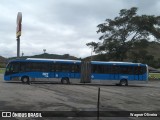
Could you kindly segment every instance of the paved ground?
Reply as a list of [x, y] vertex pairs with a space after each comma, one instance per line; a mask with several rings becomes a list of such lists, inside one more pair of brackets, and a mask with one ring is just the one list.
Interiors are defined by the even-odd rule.
[[[3, 80], [3, 76], [0, 74], [0, 111], [35, 111], [86, 111], [84, 110], [91, 111], [97, 111], [97, 97], [98, 89], [99, 85], [67, 85], [57, 84], [53, 83], [51, 84], [45, 83], [47, 84], [36, 83], [29, 85], [24, 84], [20, 83], [8, 83]], [[127, 86], [129, 87], [112, 86], [108, 85], [104, 86], [100, 86], [101, 91], [100, 94], [100, 110], [103, 111], [160, 111], [160, 81], [153, 81], [145, 85]], [[141, 120], [158, 120], [158, 118], [136, 118], [133, 117], [129, 118], [118, 118], [124, 120], [132, 120], [136, 119]], [[79, 118], [81, 117], [75, 118], [70, 117], [68, 118], [55, 118], [58, 119], [74, 119], [78, 120], [82, 119], [85, 120], [96, 119], [98, 118]], [[102, 119], [117, 120], [117, 118], [113, 118], [99, 118]], [[52, 119], [50, 118], [41, 118], [44, 119]], [[39, 120], [40, 118], [36, 119]], [[18, 119], [20, 118], [15, 118]]]

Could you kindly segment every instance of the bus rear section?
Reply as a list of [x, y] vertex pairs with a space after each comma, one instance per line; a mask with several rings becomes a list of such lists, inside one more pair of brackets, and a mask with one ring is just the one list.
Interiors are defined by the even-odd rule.
[[127, 86], [129, 84], [136, 84], [147, 83], [148, 81], [148, 66], [146, 64], [136, 63], [118, 62], [103, 62], [93, 61], [92, 64], [91, 77], [91, 81], [95, 83], [106, 84], [110, 84], [123, 85]]

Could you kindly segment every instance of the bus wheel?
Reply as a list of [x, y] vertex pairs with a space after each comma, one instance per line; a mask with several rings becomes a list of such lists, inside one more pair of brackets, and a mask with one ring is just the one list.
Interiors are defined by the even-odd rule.
[[25, 76], [21, 78], [22, 83], [30, 84], [30, 82], [29, 77]]
[[122, 81], [121, 79], [119, 85], [122, 86], [128, 86], [128, 81], [126, 79], [122, 79]]
[[61, 81], [62, 84], [70, 84], [69, 79], [70, 78], [62, 78]]

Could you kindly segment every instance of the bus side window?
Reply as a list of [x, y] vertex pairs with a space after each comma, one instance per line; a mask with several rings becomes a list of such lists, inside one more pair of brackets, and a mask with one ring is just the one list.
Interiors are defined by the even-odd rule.
[[120, 67], [120, 73], [123, 74], [133, 74], [133, 66], [127, 66], [123, 65], [121, 66]]
[[139, 74], [141, 74], [141, 75], [145, 73], [146, 71], [146, 70], [145, 66], [139, 66]]
[[26, 72], [30, 72], [31, 71], [32, 63], [28, 62], [26, 62]]
[[132, 74], [131, 75], [133, 74], [133, 69], [134, 67], [133, 66], [129, 66], [128, 69], [128, 74]]
[[99, 73], [104, 73], [104, 65], [99, 65]]
[[104, 65], [104, 72], [105, 74], [109, 74], [110, 72], [110, 66], [108, 65]]
[[70, 64], [69, 67], [70, 72], [76, 72], [76, 73], [80, 72], [80, 65], [78, 64]]
[[80, 65], [76, 64], [78, 65], [75, 65], [75, 72], [80, 72]]
[[39, 66], [42, 72], [48, 72], [49, 70], [49, 63], [39, 63]]
[[128, 74], [128, 66], [122, 65], [120, 67], [120, 73], [123, 74]]
[[33, 61], [32, 65], [31, 69], [32, 67], [32, 71], [38, 72], [41, 71], [41, 63], [34, 63]]
[[92, 68], [93, 73], [99, 73], [100, 72], [99, 68], [100, 70], [99, 65], [93, 65]]
[[142, 70], [143, 70], [141, 66], [135, 66], [134, 69], [134, 73], [137, 74], [142, 74], [143, 73]]
[[73, 64], [70, 65], [70, 70], [71, 72], [75, 72], [75, 65]]
[[111, 68], [111, 74], [118, 74], [119, 72], [119, 66], [115, 65], [112, 65]]
[[61, 64], [59, 63], [55, 63], [55, 70], [56, 72], [60, 72], [61, 70]]
[[61, 71], [64, 72], [69, 72], [69, 64], [61, 64]]
[[104, 73], [104, 66], [102, 65], [93, 65], [92, 67], [92, 71], [93, 73], [97, 73], [101, 74]]
[[20, 72], [25, 72], [26, 65], [25, 62], [21, 62], [20, 65]]
[[96, 73], [96, 65], [91, 65], [91, 71], [92, 73]]
[[54, 63], [50, 63], [49, 65], [50, 67], [50, 71], [53, 72], [55, 71], [55, 64]]

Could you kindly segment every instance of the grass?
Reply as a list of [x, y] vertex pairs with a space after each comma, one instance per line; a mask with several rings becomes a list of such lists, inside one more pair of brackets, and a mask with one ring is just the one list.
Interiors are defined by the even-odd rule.
[[149, 73], [149, 79], [152, 80], [160, 80], [160, 73]]
[[4, 74], [5, 70], [5, 68], [0, 68], [0, 74]]

